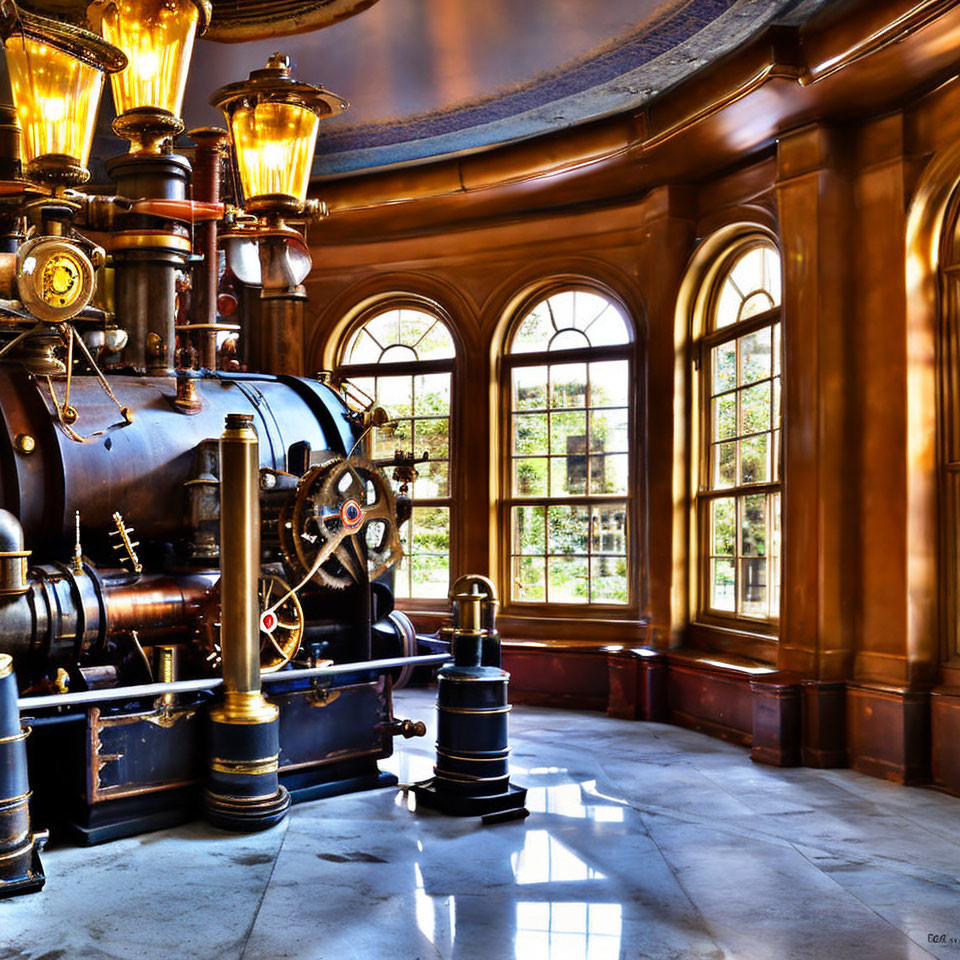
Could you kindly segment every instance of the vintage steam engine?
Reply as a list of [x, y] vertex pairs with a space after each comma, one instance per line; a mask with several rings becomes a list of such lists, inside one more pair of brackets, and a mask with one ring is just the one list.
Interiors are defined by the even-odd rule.
[[[17, 752], [27, 745], [33, 827], [71, 828], [90, 844], [184, 820], [204, 809], [215, 823], [239, 829], [260, 829], [283, 816], [289, 802], [391, 782], [377, 768], [397, 733], [422, 733], [423, 725], [394, 720], [389, 692], [396, 669], [444, 658], [418, 658], [411, 622], [393, 609], [389, 570], [402, 556], [397, 530], [405, 515], [381, 468], [363, 457], [370, 431], [388, 420], [383, 411], [351, 404], [329, 383], [298, 377], [304, 278], [311, 265], [301, 226], [322, 211], [304, 200], [319, 119], [347, 105], [324, 89], [294, 80], [283, 57], [215, 95], [231, 131], [194, 130], [194, 164], [173, 151], [190, 48], [211, 14], [207, 0], [133, 0], [90, 7], [99, 35], [5, 5], [0, 12], [15, 106], [0, 113], [0, 675], [17, 675], [22, 730], [0, 731], [0, 770], [14, 771], [0, 781], [0, 893], [42, 883], [35, 855], [42, 839], [23, 824], [29, 797]], [[131, 141], [131, 151], [107, 163], [117, 192], [82, 191], [101, 84], [112, 74], [118, 133]], [[226, 278], [255, 309], [240, 310], [241, 351], [216, 304]], [[226, 204], [219, 196], [221, 181], [239, 184]], [[8, 691], [0, 717], [11, 717]]]

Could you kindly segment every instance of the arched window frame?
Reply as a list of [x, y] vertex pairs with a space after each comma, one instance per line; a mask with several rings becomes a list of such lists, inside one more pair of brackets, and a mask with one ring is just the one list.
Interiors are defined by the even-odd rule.
[[955, 668], [960, 666], [960, 598], [957, 593], [957, 585], [960, 581], [960, 188], [956, 188], [951, 198], [945, 214], [939, 261], [941, 325], [938, 372], [940, 404], [938, 438], [940, 469], [940, 507], [941, 521], [938, 525], [940, 564], [940, 599], [943, 642], [941, 655], [945, 663]]
[[[640, 547], [645, 531], [639, 513], [641, 500], [640, 443], [642, 389], [638, 375], [637, 354], [637, 319], [624, 299], [607, 285], [586, 276], [554, 277], [532, 288], [512, 305], [497, 356], [499, 412], [499, 496], [497, 513], [499, 570], [504, 612], [529, 618], [613, 619], [636, 620], [643, 598]], [[513, 494], [512, 373], [517, 367], [622, 360], [628, 363], [627, 388], [628, 484], [624, 496], [612, 495], [606, 499], [626, 502], [626, 556], [628, 597], [626, 603], [539, 601], [526, 601], [515, 598], [513, 588], [513, 543], [512, 510], [519, 505], [561, 505], [573, 502], [596, 503], [600, 496], [518, 497]], [[536, 305], [553, 296], [570, 291], [591, 293], [611, 301], [625, 318], [629, 339], [622, 345], [511, 353], [514, 339], [524, 320]]]
[[[692, 466], [691, 569], [694, 628], [706, 627], [766, 637], [768, 642], [778, 639], [782, 590], [783, 417], [782, 412], [783, 350], [782, 321], [782, 287], [779, 303], [755, 315], [722, 327], [714, 326], [723, 286], [738, 261], [754, 249], [764, 247], [774, 250], [782, 269], [782, 256], [774, 237], [764, 231], [743, 231], [716, 256], [703, 277], [694, 312], [691, 349], [693, 373], [692, 424]], [[774, 447], [769, 456], [773, 475], [764, 481], [738, 482], [726, 487], [715, 485], [711, 479], [714, 462], [713, 400], [722, 392], [713, 388], [712, 351], [767, 328], [771, 328], [771, 441]], [[768, 599], [768, 616], [747, 616], [740, 609], [743, 582], [742, 563], [754, 559], [742, 550], [741, 498], [765, 495], [768, 518], [766, 587], [776, 583], [776, 595]], [[723, 499], [735, 500], [734, 534], [736, 541], [733, 557], [735, 569], [733, 610], [722, 609], [711, 602], [712, 568], [714, 557], [711, 503]], [[746, 433], [738, 419], [734, 434], [739, 438]], [[774, 411], [776, 391], [779, 390], [778, 417]], [[744, 387], [736, 373], [736, 392]], [[737, 650], [726, 642], [719, 639], [721, 647]], [[707, 644], [712, 646], [718, 638], [710, 637]]]
[[[448, 510], [450, 535], [448, 561], [449, 584], [459, 575], [459, 547], [462, 522], [458, 505], [462, 500], [462, 477], [459, 467], [457, 427], [461, 402], [459, 385], [463, 353], [457, 330], [451, 314], [435, 300], [413, 293], [399, 292], [385, 295], [363, 305], [343, 331], [337, 344], [335, 374], [338, 381], [376, 377], [399, 376], [417, 376], [423, 374], [448, 374], [450, 378], [449, 424], [447, 457], [448, 469], [447, 497], [419, 498], [414, 484], [413, 508], [427, 506], [441, 507]], [[349, 363], [345, 361], [346, 350], [357, 333], [375, 318], [392, 310], [413, 310], [431, 315], [444, 324], [453, 342], [454, 356], [450, 358], [385, 362]], [[447, 611], [450, 605], [445, 591], [443, 596], [429, 597], [417, 596], [412, 589], [409, 596], [397, 596], [397, 607], [408, 610]]]

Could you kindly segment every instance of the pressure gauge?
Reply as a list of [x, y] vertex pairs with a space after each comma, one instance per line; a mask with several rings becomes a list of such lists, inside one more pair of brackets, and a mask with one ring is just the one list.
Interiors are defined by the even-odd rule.
[[64, 238], [44, 236], [29, 240], [18, 250], [17, 288], [20, 299], [28, 311], [41, 320], [56, 323], [67, 321], [77, 315], [89, 304], [95, 289], [95, 271], [90, 259], [78, 245]]

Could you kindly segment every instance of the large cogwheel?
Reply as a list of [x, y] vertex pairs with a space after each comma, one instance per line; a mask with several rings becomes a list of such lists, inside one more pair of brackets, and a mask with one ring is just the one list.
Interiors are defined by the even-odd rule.
[[314, 575], [315, 583], [341, 590], [364, 579], [364, 573], [372, 581], [401, 560], [402, 554], [397, 528], [395, 500], [387, 480], [382, 471], [368, 461], [358, 458], [334, 459], [312, 469], [302, 477], [292, 504], [280, 516], [280, 532], [284, 555], [299, 576], [304, 577], [326, 553]]

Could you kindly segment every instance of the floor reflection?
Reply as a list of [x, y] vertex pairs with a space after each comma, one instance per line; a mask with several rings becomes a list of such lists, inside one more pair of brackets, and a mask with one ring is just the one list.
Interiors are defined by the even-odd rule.
[[[429, 830], [424, 829], [414, 864], [416, 926], [441, 957], [474, 957], [478, 943], [498, 947], [490, 956], [514, 956], [520, 960], [614, 960], [621, 955], [623, 905], [616, 902], [615, 883], [591, 861], [588, 853], [570, 844], [586, 839], [623, 832], [627, 806], [598, 792], [596, 780], [576, 781], [565, 767], [512, 768], [513, 777], [528, 786], [527, 806], [531, 815], [521, 826], [477, 828], [489, 831], [489, 857], [467, 872], [471, 882], [451, 882], [449, 852], [440, 848]], [[398, 768], [398, 774], [424, 774], [423, 758], [408, 758]], [[584, 836], [584, 820], [596, 825]], [[401, 796], [397, 801], [408, 805], [413, 795]], [[426, 814], [425, 825], [433, 821], [433, 814]]]
[[614, 903], [545, 903], [519, 901], [517, 905], [517, 930], [515, 944], [516, 960], [569, 960], [574, 957], [589, 960], [616, 960], [620, 955], [622, 916], [622, 905]]

